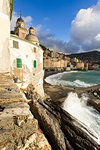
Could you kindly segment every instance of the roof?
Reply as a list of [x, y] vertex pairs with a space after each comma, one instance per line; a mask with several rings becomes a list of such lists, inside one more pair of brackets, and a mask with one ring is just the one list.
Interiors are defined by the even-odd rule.
[[23, 22], [24, 24], [24, 21], [22, 17], [21, 17], [17, 19], [17, 22]]
[[40, 46], [33, 43], [25, 39], [19, 38], [18, 36], [10, 34], [11, 37], [21, 40], [25, 42], [29, 43], [38, 47], [40, 47]]
[[28, 29], [34, 29], [32, 26]]
[[38, 38], [33, 34], [28, 34], [25, 39], [31, 41], [35, 42], [39, 42]]

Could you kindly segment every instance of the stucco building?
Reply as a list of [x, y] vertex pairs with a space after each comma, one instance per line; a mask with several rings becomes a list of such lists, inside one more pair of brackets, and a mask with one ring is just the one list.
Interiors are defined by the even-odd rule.
[[9, 72], [21, 83], [22, 83], [22, 86], [27, 86], [28, 84], [32, 84], [35, 88], [36, 91], [42, 96], [44, 96], [43, 85], [43, 78], [44, 74], [43, 67], [43, 51], [41, 47], [39, 45], [39, 41], [35, 34], [35, 31], [33, 27], [30, 27], [29, 29], [29, 33], [27, 34], [28, 31], [27, 30], [25, 27], [25, 23], [22, 17], [20, 16], [17, 20], [15, 28], [15, 29], [10, 36], [10, 20], [12, 16], [12, 13], [14, 0], [0, 0], [0, 73], [4, 73]]
[[84, 70], [84, 63], [83, 62], [79, 62], [77, 63], [76, 64], [76, 69], [80, 70]]
[[25, 23], [21, 16], [17, 19], [17, 20], [15, 29], [10, 36], [10, 60], [11, 58], [10, 64], [10, 68], [13, 75], [21, 81], [23, 82], [21, 83], [28, 85], [28, 84], [32, 84], [35, 88], [38, 93], [42, 96], [44, 95], [43, 86], [43, 79], [44, 75], [43, 66], [43, 51], [41, 47], [39, 45], [39, 41], [35, 34], [35, 29], [32, 27], [29, 28], [29, 33], [27, 34], [28, 31], [27, 31], [25, 27]]
[[10, 34], [10, 16], [12, 9], [11, 10], [12, 4], [12, 0], [0, 0], [0, 73], [2, 73], [9, 72], [10, 60], [9, 44]]

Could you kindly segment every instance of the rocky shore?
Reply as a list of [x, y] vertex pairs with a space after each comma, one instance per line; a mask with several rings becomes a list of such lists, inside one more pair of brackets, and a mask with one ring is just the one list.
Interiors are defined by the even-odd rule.
[[90, 150], [88, 149], [94, 150], [98, 150], [100, 149], [100, 145], [97, 144], [87, 133], [88, 132], [84, 132], [84, 130], [88, 131], [91, 135], [93, 135], [90, 131], [83, 126], [82, 123], [77, 120], [68, 113], [64, 111], [61, 107], [50, 98], [48, 97], [45, 101], [41, 101], [41, 98], [38, 97], [36, 101], [36, 97], [33, 93], [33, 101], [30, 103], [31, 111], [38, 120], [41, 127], [48, 140], [51, 145], [53, 150]]
[[[31, 84], [25, 89], [20, 92], [18, 88], [9, 75], [4, 75], [0, 74], [0, 150], [33, 150], [52, 150], [50, 149], [57, 150], [100, 150], [100, 145], [93, 140], [87, 133], [87, 131], [93, 136], [91, 132], [83, 126], [83, 124], [61, 108], [62, 103], [64, 102], [69, 92], [75, 92], [81, 97], [84, 91], [89, 97], [88, 105], [95, 107], [100, 112], [100, 85], [88, 88], [77, 90], [64, 87], [60, 86], [53, 86], [47, 83], [44, 83], [44, 90], [46, 94], [45, 99], [42, 99], [35, 91]], [[23, 96], [21, 92], [23, 92], [27, 99], [23, 98]], [[28, 99], [31, 100], [32, 101], [28, 101]], [[39, 121], [39, 126], [38, 124]]]
[[38, 122], [34, 117], [31, 112], [28, 103], [27, 99], [23, 98], [23, 96], [20, 92], [17, 86], [13, 81], [13, 80], [9, 74], [0, 74], [0, 150], [51, 150], [51, 147], [48, 142], [44, 135], [39, 127]]
[[[79, 121], [74, 118], [60, 107], [62, 103], [63, 103], [70, 92], [77, 93], [80, 98], [83, 94], [84, 93], [87, 95], [88, 99], [87, 105], [89, 105], [93, 107], [99, 112], [100, 112], [100, 85], [93, 86], [93, 87], [78, 89], [73, 89], [65, 87], [54, 85], [54, 86], [44, 82], [44, 90], [46, 94], [50, 96], [50, 97], [49, 101], [45, 101], [45, 105], [44, 103], [42, 103], [42, 107], [46, 107], [46, 111], [48, 111], [57, 119], [60, 126], [58, 127], [61, 134], [59, 135], [60, 136], [52, 134], [57, 137], [64, 135], [63, 136], [65, 137], [62, 139], [67, 139], [67, 143], [66, 140], [62, 142], [64, 145], [60, 143], [59, 142], [60, 140], [57, 142], [60, 144], [58, 149], [80, 149], [78, 150], [85, 149], [85, 150], [92, 149], [100, 149], [100, 145], [99, 145], [92, 139], [86, 134], [87, 133], [82, 131], [85, 130], [86, 130]], [[41, 120], [40, 115], [40, 111], [37, 116], [37, 118]], [[53, 145], [54, 145], [54, 149], [56, 148], [54, 143], [50, 144]], [[55, 131], [53, 131], [49, 133], [55, 133]], [[37, 105], [41, 105], [39, 101], [39, 104]], [[94, 143], [96, 144], [93, 145], [93, 142]], [[90, 133], [91, 135], [93, 134], [91, 133]], [[50, 134], [46, 135], [49, 136], [49, 135]], [[50, 124], [49, 127], [51, 126]], [[57, 131], [57, 126], [56, 129]], [[85, 141], [86, 143], [83, 142]], [[63, 145], [64, 147], [61, 146]], [[46, 114], [48, 114], [47, 112]], [[53, 118], [52, 120], [54, 120]], [[51, 127], [53, 128], [55, 127]], [[90, 143], [88, 143], [89, 141]], [[92, 144], [90, 144], [91, 142]], [[57, 145], [58, 147], [58, 144]]]
[[[100, 85], [90, 86], [92, 87], [78, 89], [74, 89], [62, 86], [55, 85], [51, 85], [51, 84], [45, 82], [45, 79], [44, 82], [44, 90], [46, 94], [50, 96], [52, 100], [58, 104], [60, 104], [64, 102], [68, 95], [68, 93], [73, 92], [73, 93], [77, 93], [80, 98], [84, 92], [87, 95], [88, 99], [88, 100], [87, 104], [93, 107], [98, 111], [100, 112]], [[55, 74], [54, 72], [50, 72], [50, 74], [46, 72], [45, 74], [45, 78], [46, 77], [50, 75]], [[58, 73], [57, 71], [56, 73]]]
[[[30, 103], [31, 112], [32, 112], [39, 122], [39, 124], [44, 133], [48, 140], [53, 150], [90, 150], [88, 149], [94, 150], [98, 150], [100, 149], [100, 145], [96, 142], [88, 135], [87, 131], [89, 132], [92, 137], [93, 135], [89, 129], [86, 129], [81, 122], [80, 122], [68, 113], [61, 108], [61, 105], [68, 93], [71, 92], [72, 90], [68, 88], [56, 86], [54, 86], [45, 83], [44, 85], [44, 89], [47, 94], [48, 94], [46, 99], [44, 100], [41, 99], [38, 94], [34, 92], [34, 88], [33, 91], [31, 87], [30, 89], [24, 91], [24, 92], [28, 99], [32, 99], [32, 101]], [[79, 93], [81, 97], [81, 90]], [[74, 93], [76, 91], [74, 90], [73, 90]], [[64, 94], [65, 92], [65, 95], [62, 94]], [[58, 95], [57, 93], [58, 91]]]

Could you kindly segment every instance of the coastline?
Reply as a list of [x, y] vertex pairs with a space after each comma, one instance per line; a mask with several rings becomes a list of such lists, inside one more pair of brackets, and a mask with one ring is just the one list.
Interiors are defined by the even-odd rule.
[[68, 93], [73, 92], [73, 93], [77, 93], [80, 98], [84, 92], [88, 97], [89, 98], [87, 102], [87, 105], [89, 105], [93, 107], [98, 111], [100, 112], [100, 93], [95, 95], [96, 92], [97, 94], [100, 89], [100, 84], [89, 87], [84, 88], [76, 89], [71, 88], [58, 85], [52, 85], [46, 82], [45, 79], [45, 78], [54, 74], [62, 73], [65, 71], [61, 72], [62, 71], [58, 72], [51, 72], [46, 74], [45, 72], [44, 85], [44, 90], [47, 95], [49, 95], [53, 102], [54, 103], [59, 104], [57, 105], [62, 105], [62, 104], [66, 99], [68, 95]]

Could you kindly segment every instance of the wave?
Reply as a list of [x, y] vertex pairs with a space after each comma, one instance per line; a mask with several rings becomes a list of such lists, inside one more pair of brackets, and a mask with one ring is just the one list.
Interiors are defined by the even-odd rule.
[[[71, 73], [73, 72], [65, 72], [63, 73], [59, 73], [55, 75], [52, 75], [46, 78], [45, 81], [50, 84], [53, 85], [58, 85], [62, 86], [60, 85], [65, 86], [77, 87], [78, 89], [78, 87], [83, 88], [90, 87], [96, 84], [87, 83], [79, 80], [69, 81], [61, 80], [61, 78], [64, 74], [68, 73], [66, 74]], [[73, 73], [75, 72], [74, 70]]]
[[[82, 129], [86, 132], [98, 143], [100, 144], [100, 132], [97, 131], [100, 131], [100, 114], [93, 108], [89, 106], [87, 106], [87, 102], [88, 98], [86, 95], [83, 95], [80, 99], [76, 93], [71, 93], [73, 92], [69, 93], [68, 97], [67, 98], [63, 104], [63, 106], [62, 106], [64, 110], [68, 112], [73, 116], [79, 120], [81, 124], [87, 128], [89, 130], [85, 131], [86, 130]], [[90, 133], [90, 132], [93, 133], [93, 137]], [[89, 132], [86, 131], [91, 131]]]

